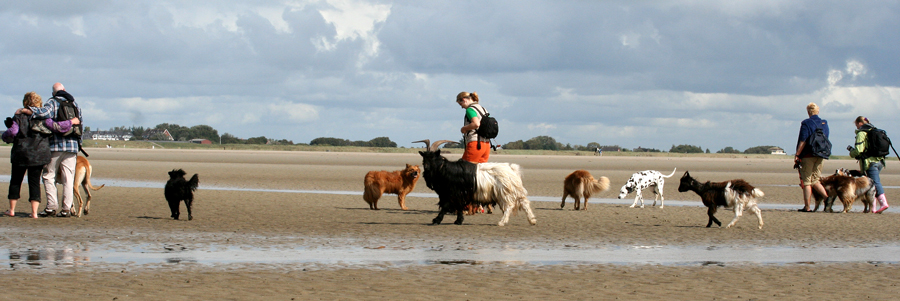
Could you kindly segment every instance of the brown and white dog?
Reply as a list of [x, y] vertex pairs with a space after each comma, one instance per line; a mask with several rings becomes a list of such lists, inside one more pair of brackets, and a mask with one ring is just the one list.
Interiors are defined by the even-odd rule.
[[407, 210], [405, 203], [405, 196], [414, 189], [420, 174], [420, 169], [418, 165], [414, 165], [406, 164], [406, 169], [391, 172], [385, 171], [371, 171], [366, 174], [364, 181], [364, 193], [363, 198], [369, 205], [371, 210], [379, 210], [377, 206], [378, 201], [384, 193], [390, 193], [397, 194], [399, 204], [402, 210]]
[[864, 213], [870, 213], [874, 207], [875, 195], [875, 188], [873, 182], [867, 177], [854, 177], [848, 176], [849, 172], [840, 169], [833, 175], [821, 178], [820, 181], [829, 197], [824, 197], [815, 192], [816, 205], [813, 211], [817, 211], [823, 200], [825, 201], [823, 212], [833, 212], [832, 206], [835, 198], [840, 198], [844, 207], [841, 212], [849, 212], [854, 201], [858, 200], [864, 203]]
[[[90, 180], [92, 172], [92, 167], [89, 161], [85, 157], [77, 156], [74, 177], [74, 199], [75, 203], [73, 206], [72, 215], [79, 217], [81, 217], [82, 213], [86, 215], [89, 214], [91, 200], [92, 196], [90, 191], [92, 190], [96, 191], [104, 187], [106, 185], [104, 184], [98, 187], [92, 187]], [[83, 199], [78, 187], [82, 187], [86, 195], [86, 199]], [[74, 210], [74, 206], [77, 206], [77, 210]]]
[[564, 181], [564, 193], [560, 207], [561, 209], [564, 208], [567, 196], [571, 196], [575, 200], [574, 207], [575, 211], [580, 209], [580, 202], [583, 197], [584, 203], [583, 210], [586, 210], [588, 199], [593, 195], [609, 189], [610, 183], [609, 179], [603, 175], [599, 179], [595, 179], [587, 170], [576, 170], [567, 176]]

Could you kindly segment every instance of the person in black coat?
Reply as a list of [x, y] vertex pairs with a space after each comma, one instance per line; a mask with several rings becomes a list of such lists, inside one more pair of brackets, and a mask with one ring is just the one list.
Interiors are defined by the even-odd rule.
[[[32, 122], [41, 122], [45, 120], [32, 120], [30, 115], [17, 114], [12, 118], [7, 118], [5, 124], [9, 128], [2, 136], [4, 141], [13, 144], [11, 151], [10, 159], [12, 166], [8, 197], [10, 204], [10, 209], [3, 214], [10, 216], [15, 216], [15, 208], [20, 195], [20, 190], [24, 175], [28, 174], [29, 198], [32, 209], [31, 217], [36, 219], [41, 199], [41, 176], [43, 167], [50, 162], [51, 156], [48, 136], [32, 130]], [[23, 107], [40, 107], [42, 102], [41, 96], [34, 92], [29, 92], [24, 95]]]

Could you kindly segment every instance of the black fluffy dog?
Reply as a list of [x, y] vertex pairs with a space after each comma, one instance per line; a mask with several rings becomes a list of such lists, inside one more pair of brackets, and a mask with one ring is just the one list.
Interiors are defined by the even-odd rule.
[[172, 215], [171, 215], [175, 220], [179, 219], [180, 212], [179, 207], [182, 200], [185, 202], [188, 214], [188, 220], [192, 220], [192, 215], [191, 213], [193, 197], [193, 192], [197, 189], [199, 182], [198, 175], [194, 174], [190, 181], [185, 180], [186, 173], [181, 169], [169, 171], [170, 178], [167, 182], [165, 188], [165, 196], [170, 208]]

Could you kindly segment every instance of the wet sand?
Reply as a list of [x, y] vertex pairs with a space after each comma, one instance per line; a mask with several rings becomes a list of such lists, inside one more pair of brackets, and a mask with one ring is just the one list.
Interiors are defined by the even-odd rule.
[[[522, 213], [512, 217], [508, 226], [496, 227], [500, 214], [467, 216], [463, 226], [453, 225], [451, 216], [438, 226], [428, 225], [437, 212], [435, 197], [407, 197], [408, 211], [399, 210], [395, 195], [384, 195], [378, 206], [384, 210], [371, 211], [360, 195], [219, 190], [214, 188], [339, 191], [361, 191], [364, 173], [371, 170], [399, 170], [405, 163], [422, 164], [418, 154], [242, 151], [90, 149], [95, 185], [104, 184], [103, 178], [161, 183], [157, 188], [106, 187], [95, 192], [91, 214], [80, 218], [25, 219], [27, 204], [20, 201], [18, 218], [0, 217], [3, 233], [0, 244], [10, 250], [103, 246], [162, 248], [169, 245], [195, 249], [226, 247], [294, 248], [354, 247], [358, 248], [423, 249], [442, 247], [461, 249], [601, 248], [638, 246], [848, 248], [897, 245], [900, 222], [892, 207], [886, 214], [862, 214], [859, 207], [849, 214], [799, 213], [793, 210], [763, 210], [764, 228], [758, 231], [754, 215], [744, 215], [732, 229], [706, 228], [706, 212], [695, 193], [677, 193], [678, 180], [687, 169], [700, 181], [742, 178], [764, 190], [763, 204], [802, 204], [797, 175], [787, 156], [782, 159], [666, 157], [527, 156], [494, 154], [491, 161], [519, 163], [523, 168], [525, 185], [531, 196], [553, 197], [554, 202], [531, 202], [539, 224], [530, 226]], [[478, 262], [452, 265], [378, 264], [374, 266], [246, 263], [214, 265], [188, 262], [109, 264], [96, 257], [92, 263], [31, 266], [15, 265], [0, 271], [13, 293], [2, 298], [55, 299], [297, 299], [540, 299], [550, 297], [585, 299], [656, 299], [662, 297], [681, 299], [779, 299], [894, 298], [900, 273], [895, 262], [825, 262], [816, 258], [787, 264], [727, 263], [672, 265], [644, 264], [574, 264], [540, 265], [510, 262]], [[612, 187], [597, 198], [614, 198], [631, 173], [652, 168], [668, 175], [677, 166], [676, 174], [665, 183], [665, 199], [696, 202], [695, 206], [652, 207], [652, 192], [645, 193], [646, 207], [642, 209], [615, 204], [591, 203], [586, 211], [573, 211], [571, 198], [561, 211], [562, 178], [576, 169], [586, 169], [596, 176], [609, 176]], [[194, 221], [172, 220], [162, 192], [168, 171], [177, 168], [200, 174], [201, 186], [196, 195]], [[900, 168], [890, 162], [881, 176], [885, 186], [900, 186]], [[855, 161], [828, 160], [825, 172], [841, 167], [855, 168]], [[725, 224], [733, 218], [729, 210], [720, 210], [717, 216]], [[431, 194], [422, 180], [413, 192]], [[9, 148], [0, 148], [1, 158], [8, 158]], [[0, 173], [9, 174], [9, 164], [0, 167]], [[897, 188], [886, 188], [888, 196], [896, 195]]]

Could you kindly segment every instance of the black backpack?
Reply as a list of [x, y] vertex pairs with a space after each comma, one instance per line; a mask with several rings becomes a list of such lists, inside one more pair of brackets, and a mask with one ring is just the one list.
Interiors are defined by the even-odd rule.
[[[814, 133], [808, 139], [808, 145], [811, 147], [812, 155], [826, 159], [830, 158], [832, 145], [827, 136], [826, 137], [823, 130], [820, 124], [816, 129]], [[827, 124], [828, 121], [822, 120], [821, 124], [823, 125]]]
[[[78, 117], [78, 110], [73, 100], [68, 100], [61, 97], [57, 97], [59, 105], [56, 118], [53, 120], [58, 121], [63, 121]], [[60, 134], [66, 136], [76, 136], [80, 137], [83, 133], [82, 124], [73, 125], [71, 130], [65, 133]]]
[[479, 127], [476, 131], [476, 133], [479, 137], [489, 139], [493, 139], [497, 137], [499, 130], [498, 122], [494, 117], [490, 117], [490, 113], [483, 113], [478, 110], [478, 108], [473, 106], [473, 110], [474, 108], [478, 114], [482, 116]]
[[892, 145], [890, 139], [886, 134], [884, 130], [873, 127], [867, 131], [866, 144], [866, 149], [863, 155], [867, 158], [874, 157], [884, 157], [890, 154], [890, 152]]

